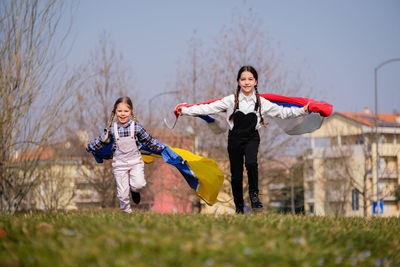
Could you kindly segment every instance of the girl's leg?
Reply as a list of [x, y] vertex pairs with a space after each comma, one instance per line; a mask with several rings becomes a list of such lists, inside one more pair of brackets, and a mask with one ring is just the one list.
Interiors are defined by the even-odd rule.
[[114, 167], [113, 171], [116, 182], [117, 188], [117, 196], [119, 200], [120, 204], [120, 209], [125, 212], [131, 213], [132, 211], [131, 210], [129, 194], [130, 190], [129, 185], [129, 172], [128, 174], [129, 169], [125, 167]]
[[243, 151], [239, 145], [232, 141], [228, 139], [228, 150], [230, 163], [231, 175], [231, 180], [232, 192], [236, 209], [236, 213], [243, 213], [244, 204], [243, 193]]
[[129, 171], [129, 182], [130, 188], [133, 192], [137, 192], [142, 189], [146, 186], [146, 183], [144, 175], [144, 163], [141, 161], [133, 166]]
[[258, 193], [259, 189], [258, 188], [258, 165], [257, 161], [259, 142], [260, 142], [259, 138], [254, 138], [247, 142], [247, 143], [244, 149], [245, 159], [245, 164], [248, 176], [249, 192], [250, 194], [254, 192]]
[[250, 199], [252, 208], [255, 209], [262, 209], [263, 205], [258, 196], [259, 191], [258, 184], [258, 166], [257, 159], [259, 143], [260, 141], [258, 133], [255, 137], [248, 141], [245, 147], [245, 164], [247, 171], [248, 176], [249, 192]]

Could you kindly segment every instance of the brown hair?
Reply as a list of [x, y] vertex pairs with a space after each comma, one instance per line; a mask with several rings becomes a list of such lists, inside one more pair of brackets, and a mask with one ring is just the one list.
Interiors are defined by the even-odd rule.
[[[254, 67], [250, 66], [242, 66], [238, 72], [237, 77], [237, 82], [239, 82], [242, 73], [246, 71], [252, 73], [254, 77], [258, 84], [258, 74]], [[261, 113], [261, 104], [260, 97], [258, 92], [257, 85], [254, 87], [257, 101], [260, 118], [260, 123], [264, 128], [267, 124], [265, 123]], [[229, 120], [232, 121], [235, 112], [238, 107], [239, 103], [239, 99], [240, 87], [238, 83], [238, 85], [235, 93], [235, 97], [234, 108], [232, 113], [229, 117]]]
[[131, 111], [131, 115], [134, 121], [138, 122], [138, 120], [136, 116], [134, 115], [133, 110], [133, 106], [132, 102], [130, 98], [126, 96], [118, 98], [114, 104], [113, 108], [109, 122], [107, 126], [107, 132], [103, 139], [102, 138], [102, 142], [105, 142], [108, 138], [109, 131], [112, 123], [115, 116], [116, 111], [118, 104], [123, 103], [127, 105]]

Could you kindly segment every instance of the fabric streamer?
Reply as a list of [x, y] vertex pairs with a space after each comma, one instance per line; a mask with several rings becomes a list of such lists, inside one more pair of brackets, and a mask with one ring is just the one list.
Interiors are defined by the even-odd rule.
[[287, 107], [302, 107], [309, 103], [309, 114], [303, 117], [296, 118], [292, 119], [286, 119], [272, 118], [284, 132], [290, 135], [298, 135], [306, 133], [310, 133], [320, 128], [323, 122], [324, 118], [330, 116], [333, 110], [333, 106], [325, 102], [313, 100], [314, 99], [295, 97], [289, 97], [273, 94], [260, 94], [260, 96], [265, 98], [270, 101], [276, 104]]
[[113, 143], [111, 143], [96, 151], [92, 152], [92, 154], [95, 159], [97, 163], [103, 163], [104, 158], [105, 160], [112, 159], [113, 155], [112, 149], [113, 145]]
[[[163, 144], [166, 148], [161, 153], [155, 152], [143, 145], [140, 150], [144, 163], [152, 163], [155, 158], [162, 158], [167, 163], [177, 168], [178, 170], [183, 176], [190, 187], [197, 196], [204, 200], [207, 204], [211, 206], [216, 203], [221, 201], [217, 200], [218, 194], [222, 187], [224, 179], [224, 175], [219, 169], [215, 161], [214, 160], [196, 155], [186, 150], [177, 148], [172, 148]], [[103, 163], [103, 159], [112, 159], [112, 147], [113, 143], [111, 143], [101, 149], [92, 153], [97, 163]]]
[[215, 161], [214, 160], [196, 155], [186, 150], [178, 148], [172, 148], [167, 146], [161, 153], [156, 153], [144, 146], [141, 149], [142, 157], [145, 163], [152, 163], [156, 157], [162, 157], [165, 162], [176, 167], [183, 176], [188, 184], [195, 194], [206, 202], [210, 206], [220, 201], [217, 199], [219, 191], [221, 190], [224, 179], [224, 175], [219, 169]]
[[[320, 128], [323, 122], [324, 118], [330, 116], [333, 111], [333, 106], [328, 103], [307, 98], [291, 97], [273, 94], [260, 94], [260, 96], [278, 105], [288, 107], [302, 107], [309, 103], [309, 114], [302, 117], [291, 119], [286, 119], [272, 118], [284, 132], [290, 135], [298, 135], [312, 132]], [[208, 115], [206, 116], [197, 116], [207, 122], [207, 124], [212, 131], [216, 134], [222, 133], [226, 131], [226, 128], [221, 126], [221, 123], [213, 117]], [[193, 104], [181, 104], [176, 107], [173, 114], [177, 115], [177, 109], [184, 106], [189, 107], [194, 105], [207, 104], [223, 99], [221, 98], [211, 100]]]

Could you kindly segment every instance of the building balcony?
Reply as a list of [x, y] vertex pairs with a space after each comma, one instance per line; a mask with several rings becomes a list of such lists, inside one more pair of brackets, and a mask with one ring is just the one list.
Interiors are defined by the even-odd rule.
[[[386, 172], [384, 171], [379, 173], [379, 178], [382, 179], [398, 179], [398, 173], [394, 172]], [[367, 173], [367, 178], [372, 179], [373, 177], [373, 176], [372, 172], [368, 172], [370, 173]]]
[[269, 191], [270, 190], [280, 190], [284, 188], [285, 188], [285, 184], [283, 183], [272, 183], [268, 184]]
[[308, 175], [304, 177], [304, 181], [309, 182], [313, 182], [314, 180], [314, 176], [312, 175]]
[[379, 173], [379, 177], [384, 179], [385, 178], [392, 179], [396, 179], [398, 178], [398, 174], [395, 172], [389, 169], [386, 169], [384, 170]]
[[100, 203], [101, 201], [102, 200], [98, 197], [83, 197], [85, 198], [79, 197], [75, 197], [74, 200], [74, 202], [78, 204], [81, 203]]
[[305, 203], [314, 203], [314, 198], [308, 198], [310, 199], [305, 198], [304, 202], [305, 200]]
[[332, 158], [337, 157], [343, 157], [344, 155], [361, 156], [367, 154], [364, 150], [364, 146], [362, 145], [343, 145], [341, 146], [333, 146], [319, 147], [315, 147], [312, 151], [310, 158], [324, 158], [328, 157]]
[[385, 144], [379, 144], [379, 155], [382, 156], [389, 157], [393, 157], [397, 156], [397, 155], [400, 150], [400, 144], [391, 144], [387, 143]]
[[305, 192], [304, 190], [304, 199], [307, 200], [312, 200], [313, 203], [314, 197], [314, 193], [311, 191], [306, 190]]
[[271, 201], [269, 204], [269, 206], [277, 208], [284, 206], [282, 204], [282, 202], [275, 201]]
[[77, 203], [94, 203], [101, 202], [101, 198], [98, 194], [97, 192], [89, 190], [82, 190], [78, 189], [76, 192], [76, 196], [74, 197], [74, 201]]
[[396, 201], [396, 197], [393, 195], [386, 195], [388, 196], [384, 196], [383, 199], [385, 201]]

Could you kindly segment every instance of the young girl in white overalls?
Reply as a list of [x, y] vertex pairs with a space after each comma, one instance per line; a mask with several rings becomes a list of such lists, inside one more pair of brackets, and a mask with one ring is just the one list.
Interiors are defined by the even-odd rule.
[[259, 96], [257, 87], [258, 81], [258, 75], [255, 69], [251, 66], [242, 66], [237, 75], [237, 79], [238, 85], [235, 94], [230, 95], [209, 104], [203, 104], [186, 107], [183, 103], [177, 106], [178, 115], [188, 115], [192, 116], [213, 114], [227, 110], [227, 121], [230, 128], [228, 138], [228, 151], [230, 163], [232, 192], [236, 209], [236, 213], [244, 213], [243, 184], [243, 162], [247, 170], [251, 206], [254, 211], [259, 211], [263, 209], [263, 205], [259, 198], [258, 177], [258, 168], [257, 157], [260, 138], [258, 131], [262, 126], [267, 126], [264, 122], [263, 116], [278, 117], [284, 119], [289, 118], [293, 118], [305, 115], [308, 111], [308, 104], [302, 108], [292, 107], [283, 107], [275, 104]]
[[[132, 199], [138, 205], [140, 201], [140, 195], [139, 191], [145, 187], [146, 183], [144, 176], [144, 163], [141, 156], [140, 149], [143, 144], [153, 151], [158, 152], [164, 150], [165, 146], [150, 135], [137, 120], [133, 112], [132, 100], [128, 97], [121, 97], [115, 102], [108, 127], [101, 136], [92, 141], [87, 145], [86, 150], [89, 152], [97, 151], [112, 142], [113, 159], [112, 166], [117, 188], [117, 194], [120, 204], [120, 209], [125, 212], [132, 213], [130, 202], [129, 193], [131, 191]], [[110, 129], [110, 127], [115, 115], [117, 118], [117, 123], [116, 121]]]

